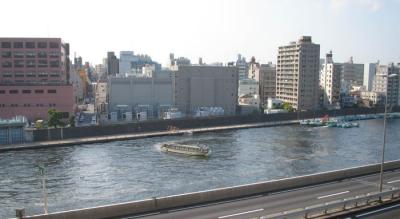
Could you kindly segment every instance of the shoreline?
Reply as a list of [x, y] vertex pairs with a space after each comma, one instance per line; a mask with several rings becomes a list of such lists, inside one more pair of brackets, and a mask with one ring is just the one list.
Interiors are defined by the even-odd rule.
[[222, 126], [203, 128], [182, 129], [174, 131], [164, 131], [150, 132], [129, 134], [117, 135], [102, 136], [70, 139], [50, 141], [37, 142], [27, 143], [12, 145], [0, 146], [0, 152], [23, 150], [48, 148], [79, 145], [86, 144], [103, 143], [115, 141], [132, 140], [137, 139], [157, 137], [168, 136], [175, 136], [184, 135], [185, 133], [192, 132], [193, 134], [200, 133], [222, 131], [242, 129], [255, 128], [270, 127], [286, 125], [292, 125], [299, 124], [299, 120], [291, 120], [289, 121], [266, 122], [260, 123], [256, 123], [236, 125]]

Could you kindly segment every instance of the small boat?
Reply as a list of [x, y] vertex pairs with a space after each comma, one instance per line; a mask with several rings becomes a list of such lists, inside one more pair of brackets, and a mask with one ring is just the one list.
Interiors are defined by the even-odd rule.
[[164, 143], [163, 145], [162, 143], [161, 149], [163, 152], [172, 153], [182, 154], [192, 156], [209, 156], [211, 153], [211, 149], [204, 145], [190, 145], [186, 144], [168, 143]]
[[186, 131], [185, 130], [184, 135], [191, 136], [193, 135], [193, 131]]

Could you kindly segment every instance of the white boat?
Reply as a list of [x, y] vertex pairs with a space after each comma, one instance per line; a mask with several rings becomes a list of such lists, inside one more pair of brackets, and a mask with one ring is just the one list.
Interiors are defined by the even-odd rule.
[[209, 156], [211, 153], [211, 149], [204, 145], [189, 145], [185, 144], [169, 143], [164, 143], [163, 145], [162, 143], [161, 150], [164, 152], [171, 153], [175, 153], [187, 155], [192, 156]]

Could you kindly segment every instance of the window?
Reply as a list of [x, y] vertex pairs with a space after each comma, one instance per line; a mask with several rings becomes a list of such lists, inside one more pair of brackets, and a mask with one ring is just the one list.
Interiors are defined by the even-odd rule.
[[48, 74], [46, 73], [40, 73], [39, 72], [38, 77], [48, 77]]
[[26, 67], [30, 68], [34, 68], [36, 65], [35, 64], [35, 60], [26, 60]]
[[35, 43], [33, 42], [25, 42], [25, 48], [35, 48]]
[[52, 58], [59, 58], [59, 52], [53, 51], [51, 52], [49, 52], [49, 57]]
[[15, 74], [14, 77], [24, 77], [24, 74]]
[[48, 67], [47, 60], [39, 60], [38, 63], [38, 67]]
[[12, 62], [10, 61], [3, 61], [2, 63], [2, 67], [5, 68], [11, 68], [12, 66]]
[[45, 51], [41, 51], [39, 52], [38, 53], [38, 57], [41, 58], [47, 58], [47, 53]]
[[59, 48], [59, 44], [56, 42], [50, 42], [50, 48]]
[[48, 90], [48, 93], [57, 93], [57, 91], [55, 90]]
[[26, 54], [26, 58], [35, 58], [36, 56], [35, 57], [35, 52], [26, 52], [25, 56]]
[[22, 60], [14, 60], [14, 67], [17, 68], [23, 68], [24, 66], [24, 61]]
[[57, 60], [55, 61], [50, 61], [50, 67], [59, 67], [60, 65], [59, 61]]
[[27, 73], [25, 77], [36, 77], [36, 74], [34, 73]]
[[36, 95], [37, 94], [41, 94], [45, 92], [42, 90], [35, 90]]
[[23, 42], [14, 42], [13, 45], [14, 48], [23, 48]]
[[5, 94], [5, 90], [0, 90], [0, 94]]
[[47, 48], [47, 42], [39, 42], [38, 44], [38, 48]]
[[2, 42], [1, 45], [2, 48], [11, 48], [11, 42]]
[[31, 90], [23, 90], [22, 93], [25, 94], [30, 94], [31, 92]]
[[18, 94], [19, 93], [18, 90], [9, 90], [9, 94]]
[[14, 52], [14, 58], [24, 58], [24, 52]]
[[11, 54], [12, 54], [11, 51], [3, 51], [1, 55], [3, 59], [4, 58], [11, 58], [12, 57]]
[[12, 73], [4, 73], [3, 76], [5, 79], [6, 77], [11, 78], [12, 77]]

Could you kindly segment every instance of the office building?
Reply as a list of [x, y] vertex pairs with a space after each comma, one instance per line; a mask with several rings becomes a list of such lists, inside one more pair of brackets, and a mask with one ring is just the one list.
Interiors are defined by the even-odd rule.
[[292, 42], [288, 45], [280, 46], [278, 51], [276, 75], [276, 98], [288, 103], [296, 110], [311, 110], [319, 107], [319, 78], [320, 46], [312, 42], [312, 38], [309, 36], [303, 36], [296, 42]]
[[268, 100], [268, 98], [275, 98], [276, 94], [276, 65], [275, 65], [270, 62], [271, 63], [265, 64], [261, 64], [260, 69], [260, 83], [259, 81], [260, 87], [260, 100], [262, 105], [266, 105]]
[[115, 75], [119, 73], [119, 61], [117, 57], [116, 57], [114, 52], [108, 52], [107, 55], [107, 74], [110, 75]]
[[340, 77], [342, 66], [341, 64], [335, 63], [333, 62], [332, 53], [333, 52], [329, 52], [326, 56], [325, 62], [321, 71], [320, 78], [320, 86], [322, 90], [322, 106], [329, 109], [341, 106], [340, 105]]
[[60, 38], [0, 38], [0, 52], [1, 56], [0, 61], [0, 118], [9, 119], [15, 116], [24, 116], [33, 121], [37, 119], [47, 119], [48, 115], [48, 109], [53, 108], [61, 112], [64, 118], [67, 118], [74, 113], [74, 101], [73, 88], [70, 82], [70, 75], [69, 44], [63, 43]]
[[236, 62], [236, 65], [238, 69], [239, 79], [240, 80], [247, 79], [248, 77], [248, 63], [246, 62], [246, 58], [241, 56], [241, 54], [238, 54], [238, 58]]
[[219, 107], [223, 109], [225, 114], [230, 115], [235, 114], [238, 101], [238, 69], [234, 66], [221, 66], [199, 65], [197, 66], [178, 66], [178, 68], [173, 75], [173, 100], [174, 104], [179, 110], [187, 115], [192, 115], [202, 107]]

